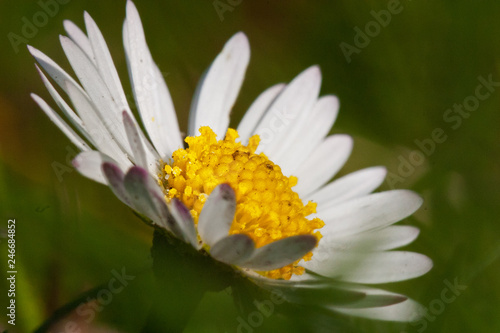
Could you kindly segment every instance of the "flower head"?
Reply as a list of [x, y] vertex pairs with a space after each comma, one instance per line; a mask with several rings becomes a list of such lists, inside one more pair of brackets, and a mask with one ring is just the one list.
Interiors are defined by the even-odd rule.
[[[321, 73], [317, 66], [309, 67], [288, 84], [278, 84], [264, 91], [253, 103], [236, 129], [229, 128], [229, 115], [241, 87], [250, 56], [248, 41], [244, 33], [238, 33], [229, 40], [206, 72], [199, 84], [191, 106], [188, 136], [183, 140], [168, 88], [148, 49], [139, 15], [133, 3], [129, 0], [123, 32], [125, 49], [135, 100], [146, 135], [142, 131], [132, 113], [102, 34], [90, 16], [85, 12], [86, 34], [68, 20], [64, 25], [69, 37], [61, 37], [61, 44], [80, 82], [76, 81], [47, 56], [33, 47], [28, 48], [38, 63], [69, 97], [73, 107], [69, 105], [37, 65], [38, 70], [47, 89], [64, 114], [65, 120], [37, 95], [31, 95], [42, 109], [82, 152], [74, 159], [74, 166], [82, 175], [107, 185], [120, 200], [174, 236], [248, 276], [258, 286], [282, 289], [288, 301], [301, 301], [300, 294], [314, 289], [351, 291], [364, 296], [348, 305], [336, 303], [334, 299], [321, 298], [320, 305], [335, 311], [384, 320], [411, 320], [420, 310], [419, 305], [403, 296], [357, 284], [374, 284], [401, 281], [425, 274], [432, 266], [431, 260], [421, 254], [392, 250], [410, 243], [418, 236], [418, 229], [408, 226], [391, 226], [417, 210], [422, 200], [412, 192], [404, 190], [372, 193], [382, 182], [386, 173], [383, 167], [375, 167], [362, 170], [327, 183], [341, 168], [351, 153], [352, 139], [346, 135], [328, 135], [337, 115], [339, 104], [335, 96], [319, 96]], [[293, 286], [294, 293], [286, 293]]]

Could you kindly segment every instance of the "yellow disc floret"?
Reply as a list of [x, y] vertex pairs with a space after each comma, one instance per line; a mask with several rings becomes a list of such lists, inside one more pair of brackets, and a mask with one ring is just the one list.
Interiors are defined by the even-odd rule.
[[[260, 138], [256, 135], [251, 137], [247, 147], [236, 141], [238, 134], [235, 129], [228, 129], [225, 139], [217, 141], [216, 136], [209, 127], [200, 127], [201, 136], [185, 138], [190, 148], [179, 149], [172, 154], [173, 163], [164, 165], [163, 183], [167, 201], [176, 198], [180, 199], [190, 211], [196, 224], [199, 215], [207, 198], [215, 187], [226, 182], [235, 190], [237, 204], [235, 216], [229, 234], [246, 234], [254, 240], [258, 248], [286, 237], [305, 234], [314, 235], [319, 240], [322, 235], [316, 229], [323, 227], [324, 222], [318, 218], [306, 219], [308, 215], [316, 212], [316, 204], [311, 202], [304, 205], [298, 194], [291, 189], [297, 184], [297, 178], [293, 176], [287, 177], [282, 174], [280, 167], [272, 162], [263, 153], [255, 154]], [[268, 277], [289, 279], [292, 274], [302, 274], [305, 269], [296, 266], [299, 261], [279, 269], [260, 273]], [[313, 253], [309, 253], [302, 259], [309, 260]]]

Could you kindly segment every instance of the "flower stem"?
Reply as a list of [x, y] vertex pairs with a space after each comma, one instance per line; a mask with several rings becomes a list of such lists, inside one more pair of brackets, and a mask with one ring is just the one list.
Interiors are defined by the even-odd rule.
[[191, 246], [178, 239], [161, 229], [155, 229], [151, 253], [153, 260], [153, 269], [157, 284], [155, 298], [146, 324], [143, 328], [142, 333], [157, 332], [182, 332], [206, 291], [219, 291], [229, 286], [229, 278], [230, 271], [225, 267], [220, 265], [208, 256], [196, 250]]

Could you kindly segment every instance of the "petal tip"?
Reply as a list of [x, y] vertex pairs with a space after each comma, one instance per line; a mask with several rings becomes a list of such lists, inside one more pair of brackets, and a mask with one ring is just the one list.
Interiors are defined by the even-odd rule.
[[295, 81], [300, 81], [302, 85], [303, 84], [307, 84], [315, 88], [318, 92], [319, 94], [319, 89], [321, 84], [322, 76], [320, 67], [318, 65], [314, 65], [307, 68], [301, 72], [298, 76], [294, 78], [292, 82]]
[[418, 210], [422, 205], [424, 201], [424, 199], [419, 195], [415, 192], [410, 190], [401, 190], [404, 194], [406, 198], [408, 201], [408, 203], [414, 207], [414, 211]]
[[41, 51], [40, 51], [36, 48], [30, 45], [26, 45], [27, 48], [29, 53], [34, 57], [36, 58], [40, 55]]
[[63, 35], [59, 35], [60, 43], [64, 45], [63, 46], [66, 44], [70, 43], [70, 41], [71, 41], [69, 37]]
[[311, 251], [317, 245], [318, 241], [318, 240], [315, 236], [311, 235], [302, 235], [298, 237], [301, 237], [300, 241], [305, 243], [306, 244], [311, 247]]
[[375, 172], [380, 175], [383, 176], [384, 179], [387, 174], [387, 168], [384, 166], [377, 166], [373, 167], [374, 172]]
[[106, 169], [110, 170], [114, 170], [118, 169], [119, 171], [119, 167], [113, 163], [105, 161], [104, 161], [101, 166], [103, 170]]
[[81, 158], [79, 155], [75, 157], [71, 162], [72, 166], [78, 169], [80, 167], [81, 163]]
[[126, 7], [126, 16], [128, 17], [131, 15], [138, 15], [138, 13], [137, 8], [132, 0], [127, 0]]
[[222, 183], [224, 184], [219, 185], [219, 188], [222, 199], [228, 201], [234, 201], [235, 199], [235, 192], [232, 187], [228, 184], [226, 183]]
[[247, 45], [249, 46], [249, 41], [247, 35], [243, 32], [240, 31], [233, 35], [233, 37], [231, 37], [230, 41], [240, 43], [242, 44], [242, 46], [246, 44]]
[[314, 65], [312, 66], [311, 66], [304, 71], [304, 74], [306, 74], [306, 73], [312, 77], [317, 78], [321, 78], [321, 69], [319, 65]]
[[144, 168], [137, 166], [132, 166], [128, 171], [126, 176], [127, 178], [134, 177], [145, 179], [147, 176], [148, 178], [148, 172]]

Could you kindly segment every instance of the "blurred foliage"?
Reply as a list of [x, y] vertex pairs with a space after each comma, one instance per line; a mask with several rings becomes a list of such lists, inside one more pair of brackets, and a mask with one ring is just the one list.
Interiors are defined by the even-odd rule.
[[[474, 94], [480, 76], [500, 82], [500, 2], [483, 0], [401, 1], [402, 12], [391, 16], [391, 21], [347, 62], [340, 46], [342, 42], [354, 45], [355, 27], [362, 29], [374, 18], [372, 11], [386, 10], [391, 1], [361, 0], [328, 2], [242, 1], [220, 17], [211, 1], [137, 1], [153, 56], [166, 77], [182, 128], [186, 128], [190, 100], [199, 77], [231, 35], [243, 30], [250, 39], [252, 57], [242, 92], [234, 109], [232, 124], [236, 125], [251, 102], [262, 90], [277, 82], [287, 82], [306, 67], [319, 63], [323, 74], [322, 94], [337, 94], [341, 102], [340, 116], [332, 132], [352, 134], [355, 140], [354, 151], [342, 174], [373, 165], [385, 165], [392, 174], [397, 174], [402, 159], [408, 160], [411, 152], [420, 148], [413, 141], [430, 138], [435, 128], [442, 128], [447, 137], [411, 174], [393, 185], [397, 188], [412, 188], [426, 199], [419, 213], [403, 222], [421, 227], [421, 237], [407, 249], [423, 252], [434, 260], [434, 269], [422, 278], [386, 286], [392, 290], [407, 294], [427, 306], [440, 297], [446, 280], [460, 279], [468, 288], [429, 323], [425, 332], [494, 332], [500, 330], [499, 240], [500, 154], [500, 91], [495, 91], [454, 130], [443, 117], [447, 109]], [[100, 312], [94, 323], [124, 331], [137, 332], [145, 320], [151, 301], [150, 253], [152, 231], [115, 198], [109, 190], [70, 171], [64, 173], [60, 182], [51, 165], [54, 161], [66, 166], [75, 149], [28, 97], [32, 91], [50, 100], [33, 66], [33, 61], [22, 44], [17, 54], [9, 41], [9, 32], [22, 36], [23, 18], [30, 20], [42, 9], [37, 1], [0, 1], [2, 50], [0, 58], [0, 231], [5, 230], [8, 217], [17, 220], [18, 318], [16, 328], [8, 332], [24, 332], [32, 330], [57, 308], [74, 299], [81, 293], [109, 280], [113, 271], [124, 267], [137, 277]], [[90, 13], [103, 31], [125, 87], [129, 89], [121, 36], [125, 1], [87, 1], [73, 0], [61, 6], [28, 42], [46, 53], [65, 68], [70, 68], [58, 43], [58, 34], [63, 34], [62, 21], [69, 18], [82, 27], [84, 9]], [[206, 294], [185, 332], [234, 331], [238, 325], [237, 314], [229, 294], [223, 292]], [[361, 332], [417, 332], [420, 326], [347, 318]], [[291, 321], [272, 315], [258, 331], [281, 331], [294, 329]], [[5, 271], [2, 257], [0, 304], [7, 304]], [[6, 242], [1, 241], [0, 254], [6, 256]], [[325, 319], [318, 315], [309, 319], [317, 323]], [[2, 313], [0, 327], [6, 324]], [[381, 189], [392, 188], [388, 182]]]

